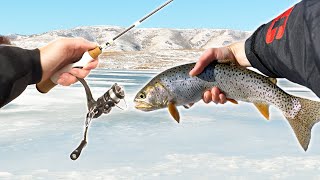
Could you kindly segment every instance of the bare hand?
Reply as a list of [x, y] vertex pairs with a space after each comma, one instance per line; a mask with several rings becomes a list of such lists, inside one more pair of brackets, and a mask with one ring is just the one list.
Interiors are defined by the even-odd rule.
[[[199, 59], [194, 68], [188, 73], [192, 76], [195, 76], [201, 73], [204, 69], [207, 66], [212, 62], [216, 60], [219, 62], [224, 63], [234, 63], [237, 65], [244, 66], [246, 67], [251, 66], [245, 54], [244, 42], [240, 42], [238, 43], [232, 44], [226, 47], [208, 49]], [[226, 96], [216, 87], [214, 87], [210, 90], [206, 91], [203, 95], [203, 100], [206, 104], [212, 101], [217, 104], [218, 103], [224, 104], [227, 100]]]
[[[69, 64], [76, 62], [81, 59], [82, 55], [87, 51], [96, 48], [97, 44], [86, 40], [81, 38], [63, 38], [56, 40], [45, 46], [40, 48], [40, 52], [41, 64], [43, 73], [41, 82], [42, 81], [49, 79], [52, 75], [60, 69]], [[67, 73], [62, 73], [58, 79], [57, 83], [65, 86], [71, 85], [77, 81], [76, 77], [83, 78], [87, 76], [92, 69], [96, 68], [98, 64], [98, 60], [93, 60], [81, 69], [74, 68]]]

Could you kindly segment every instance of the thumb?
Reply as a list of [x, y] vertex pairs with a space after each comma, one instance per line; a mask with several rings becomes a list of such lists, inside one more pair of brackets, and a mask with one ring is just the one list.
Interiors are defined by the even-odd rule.
[[207, 50], [206, 50], [201, 57], [200, 57], [195, 66], [189, 73], [190, 76], [195, 76], [201, 73], [204, 69], [207, 66], [212, 62], [217, 59], [218, 52], [221, 50], [218, 48], [212, 48]]
[[89, 41], [83, 38], [74, 38], [73, 41], [74, 41], [73, 43], [78, 46], [78, 48], [83, 50], [84, 52], [90, 50], [91, 50], [99, 46], [97, 43]]

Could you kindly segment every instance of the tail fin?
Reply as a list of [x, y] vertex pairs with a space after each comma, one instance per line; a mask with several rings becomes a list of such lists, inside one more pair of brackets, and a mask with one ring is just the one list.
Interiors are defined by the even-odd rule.
[[311, 130], [314, 125], [318, 122], [320, 121], [320, 102], [318, 102], [306, 99], [301, 98], [297, 98], [301, 106], [301, 107], [299, 111], [294, 117], [295, 118], [286, 117], [290, 124], [300, 144], [303, 148], [306, 151], [310, 142], [311, 136]]

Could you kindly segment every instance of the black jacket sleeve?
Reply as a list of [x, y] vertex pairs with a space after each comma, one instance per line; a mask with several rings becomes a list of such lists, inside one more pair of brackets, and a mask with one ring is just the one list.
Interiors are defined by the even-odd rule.
[[27, 85], [38, 83], [41, 79], [42, 75], [42, 70], [40, 62], [40, 54], [39, 49], [31, 50], [22, 49], [17, 47], [9, 46], [4, 46], [0, 45], [0, 108], [2, 107], [17, 97], [26, 89]]
[[281, 77], [310, 88], [312, 90], [320, 97], [320, 25], [320, 0], [303, 0], [276, 18], [272, 21], [259, 27], [254, 33], [245, 43], [245, 49], [247, 57], [252, 66], [256, 68], [265, 74], [272, 77]]

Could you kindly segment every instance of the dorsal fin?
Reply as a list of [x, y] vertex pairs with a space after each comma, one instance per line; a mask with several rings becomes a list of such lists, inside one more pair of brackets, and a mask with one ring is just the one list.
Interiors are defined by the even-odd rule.
[[168, 110], [172, 117], [179, 123], [180, 121], [180, 116], [177, 108], [176, 107], [175, 103], [171, 102], [169, 102], [168, 106]]
[[261, 114], [268, 120], [269, 120], [269, 106], [268, 104], [260, 103], [254, 103], [254, 104]]

